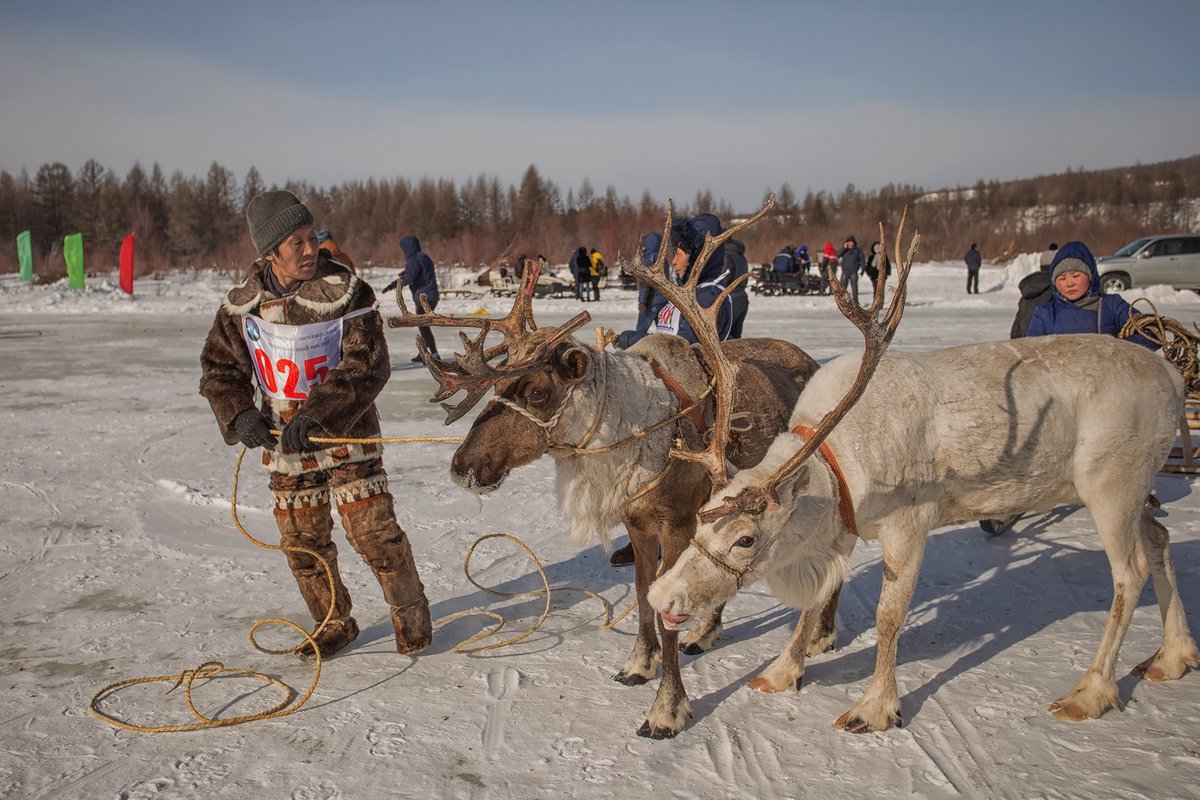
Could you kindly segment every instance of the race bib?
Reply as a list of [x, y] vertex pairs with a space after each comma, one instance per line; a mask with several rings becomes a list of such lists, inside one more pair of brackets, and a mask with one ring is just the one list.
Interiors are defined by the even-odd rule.
[[672, 303], [668, 303], [659, 310], [656, 322], [656, 328], [658, 332], [674, 335], [678, 335], [679, 331], [680, 317], [680, 310]]
[[308, 398], [311, 388], [324, 382], [330, 370], [336, 368], [340, 362], [343, 324], [345, 320], [376, 311], [374, 307], [354, 312], [336, 320], [300, 325], [270, 323], [249, 313], [243, 317], [242, 333], [253, 362], [259, 387], [264, 396], [276, 399], [301, 401]]

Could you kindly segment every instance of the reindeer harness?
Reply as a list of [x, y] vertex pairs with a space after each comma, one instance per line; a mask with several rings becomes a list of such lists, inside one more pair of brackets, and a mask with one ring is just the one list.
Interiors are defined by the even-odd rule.
[[[822, 442], [819, 447], [820, 456], [832, 473], [836, 487], [838, 510], [847, 535], [857, 536], [858, 534], [852, 499], [845, 477], [832, 450], [826, 442]], [[714, 565], [734, 578], [738, 589], [742, 589], [746, 576], [755, 572], [752, 564], [742, 568], [734, 567], [724, 559], [707, 548], [698, 538], [693, 538], [691, 545]], [[812, 429], [801, 425], [793, 428], [792, 433], [806, 439], [817, 433]]]

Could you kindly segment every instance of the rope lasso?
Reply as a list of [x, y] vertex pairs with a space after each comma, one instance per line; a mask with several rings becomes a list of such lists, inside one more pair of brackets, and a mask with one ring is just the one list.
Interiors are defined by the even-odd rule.
[[[233, 473], [231, 497], [231, 516], [238, 531], [254, 545], [271, 550], [305, 553], [317, 560], [325, 570], [331, 601], [324, 618], [311, 634], [304, 628], [288, 620], [277, 618], [265, 618], [254, 623], [248, 633], [252, 647], [266, 654], [287, 655], [308, 647], [314, 652], [314, 673], [307, 691], [292, 705], [295, 694], [291, 687], [276, 678], [257, 671], [227, 666], [217, 661], [210, 661], [176, 674], [125, 679], [105, 686], [92, 697], [88, 709], [90, 714], [118, 728], [146, 733], [182, 732], [229, 726], [294, 714], [304, 706], [314, 693], [320, 677], [322, 666], [321, 650], [314, 639], [328, 623], [333, 613], [334, 579], [330, 566], [318, 553], [306, 547], [273, 545], [256, 538], [245, 529], [237, 513], [237, 499], [241, 466], [249, 448], [243, 447], [237, 456]], [[467, 646], [498, 633], [506, 622], [498, 613], [486, 610], [463, 611], [437, 620], [435, 625], [440, 626], [464, 617], [485, 616], [498, 621], [492, 629], [479, 632], [457, 644], [452, 650], [465, 654], [491, 650], [517, 643], [538, 630], [549, 615], [551, 592], [556, 591], [580, 591], [601, 602], [605, 610], [604, 629], [611, 629], [633, 610], [635, 603], [614, 620], [610, 604], [603, 597], [587, 589], [569, 586], [551, 587], [539, 560], [524, 542], [508, 534], [491, 534], [475, 540], [464, 559], [464, 573], [469, 582], [484, 592], [508, 598], [546, 596], [545, 607], [535, 624], [523, 633], [505, 640], [478, 647]], [[482, 586], [470, 573], [470, 560], [479, 544], [491, 538], [504, 538], [517, 543], [529, 554], [544, 584], [541, 589], [523, 592], [508, 593]], [[120, 689], [128, 686], [169, 681], [168, 694], [183, 685], [186, 705], [196, 721], [172, 725], [142, 725], [121, 719], [101, 709], [100, 703]], [[194, 682], [198, 679], [210, 680], [231, 676], [252, 677], [281, 690], [285, 696], [279, 703], [261, 712], [217, 719], [207, 716], [196, 707], [192, 694]], [[305, 640], [289, 649], [266, 648], [257, 641], [255, 634], [260, 627], [271, 623], [287, 626], [300, 634]], [[355, 444], [378, 443], [461, 442], [461, 437], [335, 438], [309, 437], [314, 444]]]
[[[1139, 334], [1161, 348], [1165, 358], [1179, 370], [1183, 377], [1188, 392], [1200, 391], [1200, 359], [1197, 355], [1197, 345], [1200, 340], [1196, 333], [1189, 331], [1176, 319], [1161, 316], [1152, 301], [1144, 297], [1135, 299], [1130, 305], [1131, 312], [1128, 320], [1117, 335], [1121, 338], [1127, 338], [1134, 334]], [[1132, 313], [1134, 308], [1141, 301], [1150, 306], [1151, 313]]]

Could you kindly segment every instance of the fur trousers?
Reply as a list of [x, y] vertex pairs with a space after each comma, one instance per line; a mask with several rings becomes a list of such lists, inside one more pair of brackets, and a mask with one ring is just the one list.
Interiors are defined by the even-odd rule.
[[332, 571], [333, 591], [322, 562], [307, 553], [286, 552], [286, 558], [313, 620], [322, 620], [333, 602], [332, 621], [350, 623], [352, 603], [337, 568], [337, 548], [332, 539], [331, 496], [338, 509], [348, 542], [370, 567], [380, 585], [384, 599], [389, 604], [398, 650], [408, 653], [423, 649], [431, 641], [431, 627], [427, 602], [408, 538], [398, 523], [380, 458], [292, 476], [272, 472], [271, 489], [275, 499], [275, 515], [283, 547], [303, 547], [316, 552]]

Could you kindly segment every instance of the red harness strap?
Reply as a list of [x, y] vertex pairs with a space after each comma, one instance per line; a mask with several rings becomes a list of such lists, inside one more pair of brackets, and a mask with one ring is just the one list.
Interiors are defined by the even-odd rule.
[[[829, 467], [835, 479], [838, 491], [838, 505], [839, 513], [848, 533], [852, 535], [858, 535], [852, 500], [848, 485], [831, 448], [823, 441], [819, 446], [819, 451], [822, 458]], [[792, 429], [792, 433], [807, 439], [816, 434], [813, 429], [801, 425]]]

